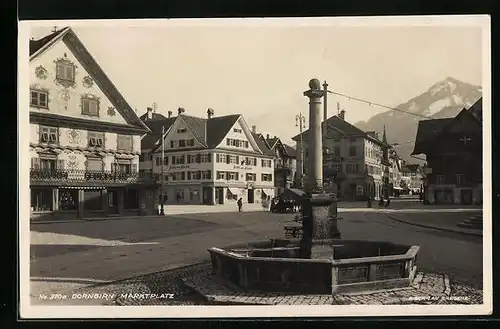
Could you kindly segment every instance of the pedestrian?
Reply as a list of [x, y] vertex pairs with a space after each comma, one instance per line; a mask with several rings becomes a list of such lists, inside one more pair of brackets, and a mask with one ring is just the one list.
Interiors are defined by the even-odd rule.
[[237, 202], [238, 207], [238, 211], [241, 212], [242, 210], [242, 205], [243, 203], [242, 198], [239, 198]]

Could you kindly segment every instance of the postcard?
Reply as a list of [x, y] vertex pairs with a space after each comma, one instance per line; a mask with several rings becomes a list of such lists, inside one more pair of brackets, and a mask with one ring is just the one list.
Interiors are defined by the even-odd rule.
[[198, 19], [23, 21], [19, 22], [19, 251], [20, 313], [22, 318], [168, 318], [483, 315], [492, 313], [491, 155], [491, 97], [490, 16], [438, 16]]

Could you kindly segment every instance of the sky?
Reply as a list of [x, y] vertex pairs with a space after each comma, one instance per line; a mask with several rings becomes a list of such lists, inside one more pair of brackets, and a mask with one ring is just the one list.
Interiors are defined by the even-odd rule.
[[[31, 36], [37, 39], [49, 34], [54, 25], [60, 28], [71, 26], [82, 42], [133, 108], [137, 109], [138, 116], [145, 113], [147, 107], [156, 102], [158, 113], [166, 114], [170, 110], [176, 113], [178, 107], [183, 107], [190, 116], [206, 116], [207, 108], [212, 108], [216, 115], [242, 113], [249, 126], [256, 125], [258, 132], [278, 136], [292, 145], [291, 138], [298, 133], [295, 117], [300, 113], [308, 117], [308, 100], [303, 94], [311, 77], [328, 82], [330, 90], [390, 106], [396, 106], [426, 91], [437, 82], [450, 77], [476, 85], [482, 85], [481, 28], [476, 26], [409, 26], [402, 24], [389, 26], [369, 25], [297, 24], [292, 21], [282, 24], [266, 24], [264, 20], [250, 24], [227, 23], [213, 24], [177, 24], [171, 20], [160, 23], [132, 24], [128, 21], [111, 24], [97, 24], [62, 22], [31, 28]], [[337, 114], [337, 101], [346, 111], [346, 120], [355, 123], [387, 110], [331, 94], [328, 99], [329, 116]]]

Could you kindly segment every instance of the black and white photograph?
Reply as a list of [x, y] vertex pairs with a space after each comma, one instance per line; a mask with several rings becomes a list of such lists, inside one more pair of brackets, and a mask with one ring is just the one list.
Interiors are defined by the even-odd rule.
[[489, 16], [453, 15], [445, 16], [96, 20], [20, 21], [19, 28], [18, 72], [20, 313], [22, 318], [165, 318], [345, 316], [487, 315], [492, 313], [491, 150], [491, 72]]

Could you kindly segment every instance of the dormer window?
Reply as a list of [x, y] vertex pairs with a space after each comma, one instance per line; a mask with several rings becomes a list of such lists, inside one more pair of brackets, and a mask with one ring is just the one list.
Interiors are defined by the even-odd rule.
[[99, 116], [99, 101], [96, 99], [89, 98], [85, 97], [82, 97], [81, 102], [82, 114], [94, 116]]
[[75, 65], [68, 61], [62, 60], [61, 60], [56, 63], [56, 78], [59, 80], [74, 82], [75, 80]]
[[242, 129], [235, 128], [234, 127], [233, 132], [238, 133], [242, 133]]

